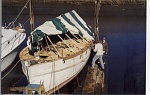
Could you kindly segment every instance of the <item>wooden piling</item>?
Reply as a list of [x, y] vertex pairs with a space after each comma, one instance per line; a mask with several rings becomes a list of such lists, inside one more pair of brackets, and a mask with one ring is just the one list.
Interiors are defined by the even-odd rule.
[[82, 90], [82, 94], [103, 94], [105, 90], [104, 89], [104, 71], [101, 71], [98, 67], [98, 66], [97, 64], [93, 70], [91, 67], [88, 67], [88, 70], [85, 80]]

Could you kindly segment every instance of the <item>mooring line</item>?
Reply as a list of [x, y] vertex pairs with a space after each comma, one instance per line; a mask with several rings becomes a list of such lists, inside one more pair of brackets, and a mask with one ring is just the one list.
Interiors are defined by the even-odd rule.
[[1, 80], [5, 78], [9, 73], [10, 75], [10, 73], [16, 66], [21, 60], [18, 60], [18, 61], [11, 70], [2, 77]]

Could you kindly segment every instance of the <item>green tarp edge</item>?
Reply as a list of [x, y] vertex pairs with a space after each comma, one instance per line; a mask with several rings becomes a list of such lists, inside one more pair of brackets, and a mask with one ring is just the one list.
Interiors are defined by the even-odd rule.
[[61, 19], [55, 18], [51, 20], [55, 26], [57, 30], [58, 30], [62, 31], [62, 35], [63, 34], [67, 33], [67, 28], [65, 28], [65, 25], [59, 20]]
[[72, 11], [68, 13], [76, 20], [74, 21], [78, 21], [77, 22], [83, 29], [87, 31], [89, 35], [93, 37], [94, 36], [93, 33], [88, 30], [80, 21], [75, 15]]
[[63, 14], [60, 16], [67, 22], [71, 25], [75, 27], [79, 30], [79, 34], [82, 35], [83, 35], [81, 31], [69, 20], [71, 19], [69, 19]]

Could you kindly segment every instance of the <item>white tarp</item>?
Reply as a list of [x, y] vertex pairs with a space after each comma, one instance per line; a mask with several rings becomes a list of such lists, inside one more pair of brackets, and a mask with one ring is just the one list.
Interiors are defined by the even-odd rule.
[[67, 13], [59, 16], [58, 17], [53, 19], [49, 21], [47, 21], [43, 24], [36, 28], [33, 32], [36, 32], [38, 30], [42, 31], [42, 32], [47, 34], [48, 35], [56, 35], [65, 33], [69, 31], [70, 32], [74, 34], [78, 34], [79, 32], [82, 33], [83, 37], [84, 37], [89, 40], [94, 40], [94, 34], [82, 18], [73, 10], [73, 11]]
[[56, 18], [59, 18], [61, 21], [71, 33], [76, 34], [80, 33], [79, 32], [79, 31], [76, 27], [69, 24], [65, 19], [60, 16]]
[[62, 34], [62, 31], [56, 29], [55, 25], [51, 22], [53, 21], [46, 21], [46, 22], [35, 29], [34, 31], [39, 30], [40, 30], [44, 33], [48, 35], [51, 35]]

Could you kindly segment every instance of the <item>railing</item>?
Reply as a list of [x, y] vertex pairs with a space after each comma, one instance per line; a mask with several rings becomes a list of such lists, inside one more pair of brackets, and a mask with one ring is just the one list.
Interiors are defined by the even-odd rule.
[[21, 23], [16, 21], [17, 22], [12, 22], [14, 21], [10, 22], [2, 23], [2, 27], [4, 27], [6, 29], [16, 29], [16, 28], [18, 25], [21, 29], [22, 27]]

